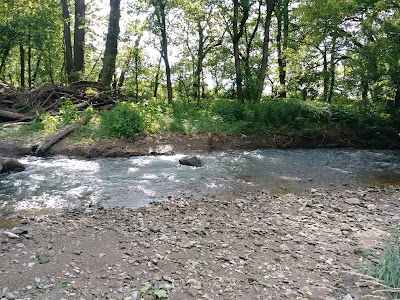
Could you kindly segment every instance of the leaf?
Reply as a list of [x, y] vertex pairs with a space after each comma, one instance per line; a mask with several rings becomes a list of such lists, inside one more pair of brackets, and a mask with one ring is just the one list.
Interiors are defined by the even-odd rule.
[[168, 298], [168, 295], [166, 290], [161, 289], [156, 291], [152, 294], [155, 296], [155, 299], [161, 299]]
[[151, 284], [147, 282], [141, 289], [140, 291], [142, 294], [146, 294], [148, 292], [152, 285]]
[[72, 283], [65, 281], [63, 282], [61, 282], [60, 287], [60, 288], [64, 289], [63, 288], [67, 287], [72, 284]]

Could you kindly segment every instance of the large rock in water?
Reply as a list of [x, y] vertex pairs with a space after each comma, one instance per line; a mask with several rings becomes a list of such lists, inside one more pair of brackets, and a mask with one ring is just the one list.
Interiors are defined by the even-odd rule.
[[186, 156], [179, 159], [179, 163], [183, 165], [191, 166], [196, 167], [201, 167], [203, 164], [201, 160], [196, 156], [188, 157], [190, 156]]
[[0, 157], [0, 173], [7, 173], [16, 172], [20, 172], [25, 170], [25, 166], [16, 160], [14, 159], [6, 159], [8, 160], [2, 159]]

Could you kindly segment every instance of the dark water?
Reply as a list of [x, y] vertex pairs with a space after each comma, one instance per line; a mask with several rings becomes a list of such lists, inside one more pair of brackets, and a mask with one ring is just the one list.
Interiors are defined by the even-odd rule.
[[272, 150], [218, 152], [198, 155], [206, 165], [200, 169], [179, 165], [178, 160], [183, 155], [167, 156], [150, 156], [126, 158], [83, 159], [60, 157], [47, 158], [27, 157], [19, 160], [28, 166], [27, 171], [0, 177], [0, 217], [12, 211], [29, 210], [48, 210], [69, 207], [85, 207], [91, 204], [100, 204], [106, 207], [122, 206], [127, 207], [146, 206], [149, 202], [162, 200], [168, 197], [184, 194], [199, 197], [206, 195], [216, 195], [231, 191], [260, 188], [279, 193], [286, 192], [298, 192], [313, 188], [334, 186], [341, 187], [346, 185], [363, 187], [374, 186], [400, 186], [400, 151], [385, 151], [334, 149], [306, 150]]

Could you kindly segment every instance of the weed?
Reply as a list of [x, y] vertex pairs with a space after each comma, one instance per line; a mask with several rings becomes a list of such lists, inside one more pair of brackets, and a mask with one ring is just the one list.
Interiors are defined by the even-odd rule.
[[399, 233], [397, 230], [391, 237], [388, 242], [384, 258], [375, 266], [370, 270], [371, 275], [376, 278], [382, 281], [387, 287], [388, 292], [392, 299], [400, 299], [400, 241]]

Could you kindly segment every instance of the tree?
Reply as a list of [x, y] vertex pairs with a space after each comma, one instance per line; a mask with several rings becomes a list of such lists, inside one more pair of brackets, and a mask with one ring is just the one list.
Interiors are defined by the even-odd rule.
[[287, 72], [286, 67], [287, 67], [286, 58], [288, 45], [289, 25], [289, 8], [290, 0], [278, 0], [275, 6], [275, 15], [277, 19], [277, 34], [276, 38], [278, 61], [279, 80], [280, 86], [278, 94], [279, 98], [287, 98], [286, 76]]
[[184, 25], [180, 25], [184, 28], [186, 34], [183, 42], [185, 43], [188, 54], [185, 55], [191, 59], [191, 63], [193, 76], [192, 80], [193, 92], [193, 97], [196, 101], [198, 105], [200, 105], [202, 94], [202, 88], [204, 87], [203, 72], [205, 60], [207, 56], [212, 50], [221, 45], [225, 34], [220, 23], [218, 21], [220, 20], [217, 7], [212, 0], [194, 0], [181, 2], [181, 4], [184, 14]]
[[100, 73], [99, 77], [99, 81], [103, 83], [106, 86], [110, 86], [115, 70], [116, 58], [118, 50], [118, 38], [120, 30], [119, 24], [121, 15], [120, 8], [120, 0], [110, 0], [110, 9], [109, 24], [104, 55], [103, 62], [103, 67]]
[[85, 44], [85, 27], [86, 11], [86, 7], [85, 0], [75, 0], [75, 14], [74, 37], [74, 49], [73, 64], [73, 68], [75, 79], [80, 79], [81, 75], [84, 70]]
[[71, 79], [72, 72], [73, 68], [73, 60], [72, 47], [71, 38], [70, 21], [70, 17], [68, 5], [68, 1], [66, 0], [61, 0], [62, 6], [63, 28], [64, 45], [65, 49], [65, 59], [66, 69], [67, 79]]
[[171, 71], [168, 54], [168, 40], [167, 31], [166, 16], [168, 12], [167, 1], [169, 0], [150, 0], [150, 4], [154, 7], [154, 18], [155, 16], [154, 22], [157, 30], [160, 37], [161, 49], [161, 54], [164, 61], [167, 84], [168, 103], [172, 103], [173, 99], [172, 83], [171, 78]]
[[[233, 52], [235, 64], [236, 80], [236, 91], [238, 101], [244, 104], [243, 88], [242, 67], [239, 48], [240, 41], [243, 35], [246, 23], [249, 17], [250, 5], [249, 0], [233, 0], [233, 10], [232, 27], [232, 31], [228, 30], [231, 36], [233, 48]], [[243, 12], [240, 15], [240, 9]]]
[[270, 31], [272, 14], [274, 10], [275, 4], [275, 0], [266, 0], [267, 7], [264, 25], [264, 36], [262, 52], [262, 57], [259, 76], [258, 81], [258, 88], [255, 100], [255, 102], [260, 102], [261, 99], [265, 81], [269, 55], [269, 49]]

